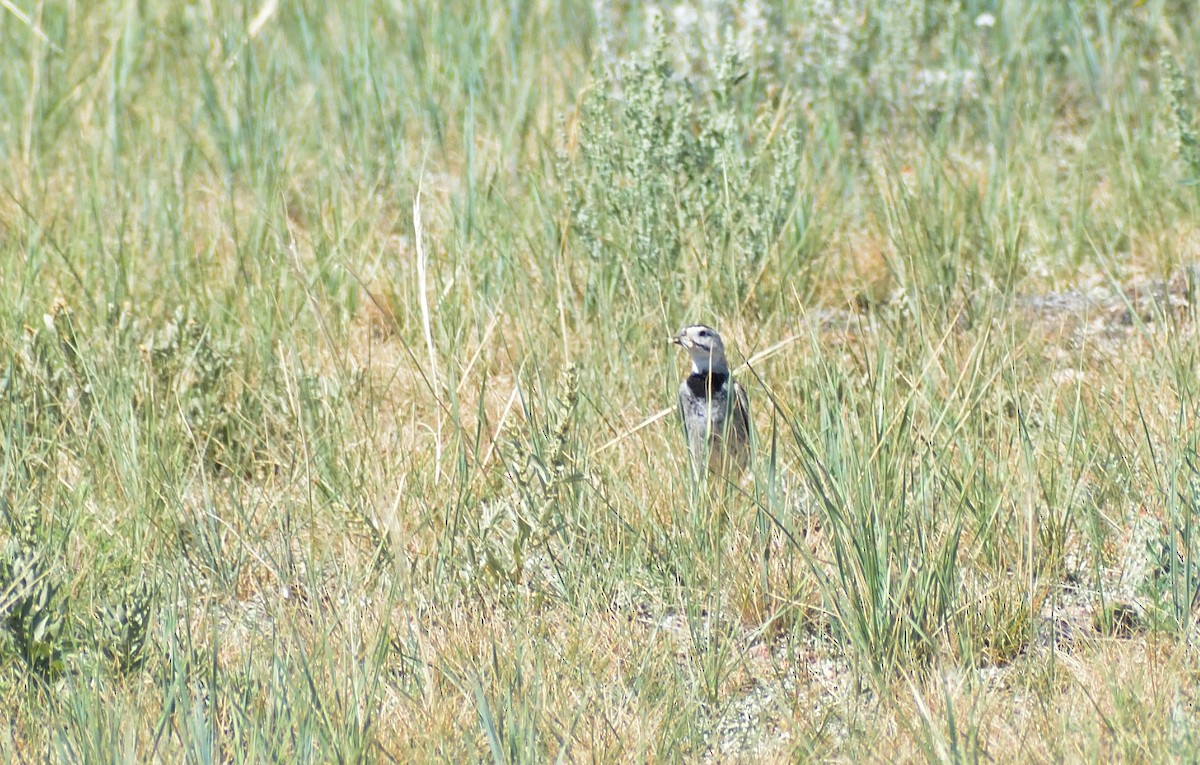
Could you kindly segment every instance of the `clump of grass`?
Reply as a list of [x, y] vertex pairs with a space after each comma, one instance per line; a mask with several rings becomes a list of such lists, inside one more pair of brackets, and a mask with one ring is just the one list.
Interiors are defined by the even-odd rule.
[[1170, 55], [1164, 55], [1162, 64], [1165, 76], [1178, 155], [1188, 174], [1183, 183], [1193, 186], [1200, 183], [1200, 139], [1197, 135], [1188, 84], [1178, 66]]
[[32, 541], [12, 537], [7, 542], [4, 558], [0, 563], [0, 590], [3, 594], [0, 613], [12, 650], [32, 675], [43, 677], [57, 676], [63, 669], [65, 656], [71, 649], [66, 610], [59, 573]]
[[98, 610], [97, 618], [99, 629], [96, 638], [104, 653], [118, 672], [129, 673], [142, 668], [147, 660], [154, 612], [158, 599], [158, 593], [152, 585], [142, 579], [120, 587], [108, 603], [102, 604]]
[[74, 314], [65, 300], [57, 299], [43, 317], [40, 326], [26, 327], [17, 338], [13, 352], [8, 356], [4, 379], [0, 383], [8, 423], [21, 427], [21, 436], [29, 438], [45, 437], [60, 427], [81, 426], [91, 399], [92, 390], [87, 370], [81, 358]]
[[1034, 632], [1039, 603], [1029, 603], [1027, 585], [1009, 574], [996, 577], [963, 582], [962, 606], [955, 615], [953, 641], [958, 644], [958, 656], [961, 661], [988, 666], [1006, 666], [1017, 660], [1028, 648]]
[[[90, 576], [83, 586], [70, 586], [65, 574], [61, 545], [54, 544], [32, 516], [22, 519], [9, 512], [0, 566], [0, 619], [6, 639], [4, 647], [18, 657], [29, 676], [51, 680], [67, 672], [83, 671], [89, 654], [106, 657], [117, 674], [134, 673], [144, 666], [151, 641], [151, 620], [158, 603], [158, 592], [143, 579], [132, 579], [117, 568], [104, 568]], [[84, 593], [97, 587], [116, 592], [94, 609], [83, 602]]]
[[927, 662], [940, 652], [959, 601], [959, 548], [962, 532], [962, 509], [945, 503], [938, 458], [919, 438], [919, 421], [911, 397], [907, 402], [895, 387], [888, 356], [880, 356], [877, 367], [868, 371], [869, 399], [848, 410], [839, 403], [847, 382], [832, 368], [821, 384], [818, 440], [810, 441], [802, 427], [793, 426], [808, 482], [832, 559], [824, 565], [812, 564], [835, 627], [864, 673], [881, 680], [901, 666]]
[[270, 470], [270, 445], [289, 429], [287, 403], [274, 373], [252, 388], [236, 365], [239, 355], [232, 343], [214, 337], [212, 331], [179, 307], [162, 325], [140, 328], [140, 341], [136, 343], [147, 373], [140, 398], [143, 410], [157, 414], [168, 408], [177, 410], [183, 431], [212, 468], [219, 471], [249, 468], [258, 472]]
[[666, 40], [660, 30], [644, 59], [636, 59], [617, 74], [603, 70], [585, 100], [580, 117], [580, 161], [569, 171], [572, 229], [603, 280], [587, 284], [586, 304], [605, 311], [617, 289], [648, 306], [665, 305], [675, 314], [683, 307], [678, 295], [724, 294], [729, 304], [742, 305], [759, 289], [768, 265], [789, 270], [803, 270], [809, 205], [800, 160], [805, 147], [799, 116], [787, 103], [761, 103], [753, 128], [739, 123], [736, 115], [744, 102], [762, 96], [746, 81], [743, 64], [733, 49], [727, 47], [713, 74], [711, 89], [704, 89], [673, 71], [666, 57]]
[[468, 554], [477, 567], [471, 575], [484, 577], [485, 582], [474, 582], [474, 587], [485, 586], [486, 581], [508, 588], [527, 588], [553, 597], [561, 594], [567, 579], [559, 561], [574, 543], [583, 483], [580, 446], [575, 428], [579, 398], [578, 373], [573, 367], [564, 372], [561, 394], [547, 404], [549, 411], [539, 412], [533, 401], [526, 401], [525, 413], [529, 428], [501, 448], [504, 462], [503, 481], [498, 488], [499, 497], [483, 501], [477, 530], [467, 541]]

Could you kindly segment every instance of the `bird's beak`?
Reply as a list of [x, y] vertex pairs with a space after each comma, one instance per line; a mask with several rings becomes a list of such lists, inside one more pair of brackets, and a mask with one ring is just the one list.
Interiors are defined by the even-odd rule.
[[691, 347], [691, 341], [686, 335], [681, 334], [668, 339], [671, 344], [678, 345], [686, 349]]

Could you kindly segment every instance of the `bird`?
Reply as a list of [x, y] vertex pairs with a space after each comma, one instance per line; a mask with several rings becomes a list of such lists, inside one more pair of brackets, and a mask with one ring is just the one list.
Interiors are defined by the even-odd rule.
[[750, 422], [748, 397], [743, 387], [732, 378], [721, 337], [713, 327], [698, 324], [685, 327], [669, 341], [680, 346], [690, 355], [691, 371], [679, 388], [679, 410], [693, 466], [698, 476], [703, 475], [705, 466], [715, 474], [734, 478], [745, 469], [749, 455]]

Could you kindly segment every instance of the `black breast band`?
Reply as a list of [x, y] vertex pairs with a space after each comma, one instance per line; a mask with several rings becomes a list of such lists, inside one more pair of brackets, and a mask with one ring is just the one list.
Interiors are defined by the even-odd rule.
[[686, 382], [689, 390], [695, 396], [703, 398], [712, 398], [713, 392], [722, 390], [729, 377], [728, 373], [693, 373], [687, 377]]

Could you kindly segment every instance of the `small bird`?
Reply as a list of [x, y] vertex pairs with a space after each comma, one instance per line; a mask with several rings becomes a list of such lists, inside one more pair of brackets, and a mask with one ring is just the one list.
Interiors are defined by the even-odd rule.
[[711, 472], [735, 477], [745, 468], [749, 454], [749, 411], [747, 393], [731, 376], [721, 337], [713, 328], [703, 325], [693, 325], [683, 329], [669, 341], [680, 346], [690, 355], [691, 372], [681, 385], [679, 393], [679, 407], [693, 465], [699, 475], [706, 463]]

